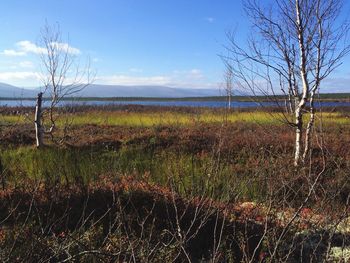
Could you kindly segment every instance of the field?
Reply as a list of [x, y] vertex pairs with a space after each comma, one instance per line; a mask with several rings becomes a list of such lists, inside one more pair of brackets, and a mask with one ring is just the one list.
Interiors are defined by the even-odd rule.
[[316, 121], [312, 155], [307, 163], [298, 169], [293, 166], [294, 128], [286, 124], [282, 113], [275, 109], [253, 110], [232, 110], [197, 108], [175, 108], [142, 106], [92, 107], [61, 108], [57, 114], [57, 129], [53, 137], [45, 137], [46, 147], [35, 149], [35, 134], [33, 122], [33, 108], [0, 108], [0, 185], [0, 257], [1, 261], [54, 262], [278, 262], [319, 262], [323, 260], [334, 262], [350, 259], [350, 219], [349, 215], [350, 187], [350, 109], [323, 109]]

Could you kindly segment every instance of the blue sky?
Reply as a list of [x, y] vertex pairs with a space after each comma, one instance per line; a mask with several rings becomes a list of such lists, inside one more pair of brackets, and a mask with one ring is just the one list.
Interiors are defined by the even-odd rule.
[[[39, 86], [41, 82], [37, 79], [38, 65], [38, 56], [36, 51], [40, 31], [46, 20], [51, 24], [59, 22], [64, 40], [69, 36], [69, 45], [77, 50], [77, 59], [83, 61], [89, 56], [91, 60], [91, 68], [97, 72], [95, 83], [109, 84], [136, 85], [165, 85], [181, 87], [193, 87], [200, 88], [217, 87], [222, 80], [224, 66], [218, 55], [226, 52], [223, 46], [227, 43], [226, 32], [236, 28], [243, 43], [249, 28], [240, 0], [99, 0], [2, 0], [0, 4], [1, 9], [0, 24], [0, 81], [19, 86]], [[338, 77], [332, 80], [340, 87], [348, 77], [345, 69], [338, 72]]]

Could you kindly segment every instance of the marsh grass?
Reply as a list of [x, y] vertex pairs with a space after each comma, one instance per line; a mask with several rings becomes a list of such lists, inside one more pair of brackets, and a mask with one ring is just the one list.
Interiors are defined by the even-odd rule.
[[25, 116], [21, 115], [0, 115], [0, 125], [4, 125], [15, 124], [22, 124], [27, 122], [28, 120]]
[[[67, 124], [80, 126], [89, 124], [96, 125], [125, 126], [136, 127], [166, 126], [192, 126], [201, 123], [219, 123], [228, 122], [233, 123], [240, 122], [253, 123], [263, 125], [284, 125], [287, 120], [291, 122], [294, 121], [289, 117], [285, 118], [281, 112], [268, 112], [259, 110], [246, 112], [244, 111], [236, 111], [226, 112], [222, 110], [201, 109], [196, 111], [190, 112], [164, 111], [142, 112], [119, 110], [115, 111], [97, 110], [92, 110], [73, 113], [61, 113], [57, 118], [57, 125], [64, 128]], [[323, 123], [344, 124], [350, 124], [350, 117], [339, 112], [323, 112], [316, 121], [320, 122], [322, 116]], [[25, 116], [21, 115], [2, 114], [0, 117], [0, 125], [5, 125], [29, 123], [34, 117], [30, 114]], [[305, 115], [305, 120], [308, 120], [308, 115]]]
[[[87, 141], [82, 147], [57, 147], [53, 145], [38, 150], [30, 146], [2, 146], [0, 157], [4, 168], [4, 173], [7, 184], [17, 184], [24, 178], [43, 181], [50, 183], [73, 184], [77, 182], [84, 184], [97, 180], [106, 174], [116, 176], [132, 175], [138, 178], [146, 178], [151, 183], [167, 186], [170, 182], [177, 187], [177, 191], [185, 195], [199, 195], [205, 191], [208, 195], [223, 200], [229, 200], [234, 196], [242, 200], [263, 200], [266, 195], [266, 178], [280, 176], [273, 172], [289, 174], [289, 168], [284, 165], [290, 156], [289, 152], [280, 150], [281, 142], [288, 147], [289, 138], [284, 130], [279, 131], [281, 137], [275, 138], [259, 132], [260, 125], [269, 129], [273, 126], [283, 124], [277, 117], [281, 117], [281, 113], [267, 112], [231, 112], [227, 114], [210, 110], [203, 110], [199, 112], [172, 112], [168, 111], [142, 112], [110, 111], [94, 111], [66, 114], [59, 119], [58, 127], [68, 123], [78, 127], [94, 123], [94, 130], [89, 134], [84, 131], [79, 140], [84, 140], [84, 136], [100, 136], [102, 141], [89, 147]], [[103, 140], [113, 140], [114, 132], [112, 128], [105, 136], [98, 135], [99, 129], [103, 130], [105, 126], [125, 126], [131, 128], [131, 133], [120, 141], [121, 145], [115, 148], [103, 147]], [[231, 148], [219, 157], [214, 153], [220, 128], [211, 130], [206, 125], [219, 127], [226, 122], [230, 122], [232, 127], [237, 124], [238, 129], [227, 134], [225, 146]], [[323, 123], [336, 123], [340, 130], [348, 127], [349, 119], [346, 115], [336, 112], [326, 112], [321, 115]], [[0, 119], [8, 122], [20, 120], [25, 121], [16, 115], [4, 115]], [[144, 127], [148, 130], [138, 134], [136, 127]], [[189, 130], [178, 129], [173, 126], [184, 126]], [[339, 145], [339, 150], [343, 150], [343, 145]], [[260, 136], [265, 136], [262, 142]], [[337, 128], [332, 129], [337, 133]], [[268, 129], [265, 133], [270, 134]], [[254, 126], [249, 124], [260, 124]]]
[[[255, 201], [264, 200], [268, 194], [267, 187], [273, 185], [283, 177], [294, 177], [293, 169], [287, 165], [291, 161], [293, 146], [293, 130], [282, 125], [280, 113], [255, 111], [251, 112], [229, 112], [203, 109], [199, 111], [145, 111], [141, 112], [131, 111], [94, 111], [67, 113], [59, 118], [58, 127], [69, 123], [77, 129], [71, 131], [71, 141], [63, 147], [52, 144], [47, 139], [48, 147], [38, 150], [26, 143], [12, 143], [19, 136], [12, 137], [2, 145], [0, 157], [3, 168], [2, 174], [7, 184], [19, 184], [25, 178], [41, 181], [51, 184], [73, 184], [77, 183], [85, 185], [92, 181], [96, 181], [104, 175], [109, 175], [117, 179], [121, 176], [129, 175], [156, 185], [176, 187], [177, 191], [185, 196], [194, 196], [204, 194], [220, 200], [228, 200], [233, 199]], [[321, 122], [334, 125], [327, 125], [326, 140], [334, 157], [345, 158], [348, 150], [345, 141], [336, 136], [341, 133], [346, 137], [349, 124], [349, 117], [341, 112], [323, 112]], [[340, 178], [341, 169], [341, 167], [328, 170], [329, 178]], [[1, 120], [14, 121], [21, 117], [13, 115], [7, 115]], [[319, 154], [315, 148], [315, 158]], [[344, 163], [343, 159], [336, 163]], [[270, 129], [275, 129], [273, 134]]]
[[[50, 185], [63, 184], [61, 185], [80, 184], [85, 185], [97, 180], [104, 175], [114, 176], [117, 181], [120, 176], [132, 176], [156, 185], [167, 186], [171, 184], [176, 187], [178, 192], [185, 196], [207, 195], [219, 200], [229, 200], [232, 195], [239, 196], [243, 199], [258, 199], [262, 192], [257, 189], [258, 183], [251, 183], [255, 180], [249, 175], [249, 171], [243, 172], [238, 172], [234, 170], [237, 166], [233, 166], [223, 161], [219, 162], [211, 156], [171, 151], [155, 151], [150, 147], [147, 151], [144, 147], [126, 146], [117, 151], [98, 149], [83, 149], [48, 147], [39, 150], [27, 146], [8, 149], [0, 154], [5, 173], [6, 185], [19, 185], [24, 178]], [[246, 187], [249, 181], [251, 186], [257, 187]]]
[[257, 112], [233, 112], [229, 113], [206, 110], [199, 113], [160, 112], [145, 113], [131, 112], [92, 112], [88, 114], [84, 113], [66, 117], [71, 117], [71, 123], [74, 125], [83, 125], [87, 124], [104, 125], [133, 126], [137, 126], [148, 127], [158, 125], [166, 126], [177, 125], [195, 125], [199, 123], [245, 122], [263, 124], [269, 125], [272, 124], [278, 125], [283, 123], [279, 120], [283, 119], [280, 113], [270, 113], [255, 111]]
[[70, 150], [51, 147], [48, 147], [38, 150], [32, 147], [25, 146], [6, 150], [2, 152], [1, 156], [2, 162], [5, 168], [7, 181], [10, 183], [15, 183], [21, 181], [21, 179], [26, 178], [37, 181], [42, 181], [50, 183], [67, 183], [80, 181], [86, 183], [102, 172], [105, 161], [102, 157], [98, 162], [92, 162], [92, 159], [95, 153], [71, 149]]

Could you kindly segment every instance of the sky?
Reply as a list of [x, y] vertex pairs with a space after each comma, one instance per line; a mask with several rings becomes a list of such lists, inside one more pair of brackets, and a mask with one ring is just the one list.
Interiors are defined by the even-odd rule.
[[[100, 84], [131, 85], [163, 85], [186, 88], [216, 88], [222, 83], [224, 67], [219, 55], [226, 53], [227, 32], [235, 30], [239, 41], [244, 41], [250, 28], [240, 0], [100, 0], [0, 0], [0, 82], [23, 87], [39, 87], [41, 83], [38, 77], [40, 48], [39, 41], [41, 28], [46, 24], [59, 24], [62, 35], [62, 42], [69, 44], [71, 52], [82, 65], [90, 58], [92, 71], [96, 72], [95, 83]], [[350, 79], [350, 69], [340, 69], [329, 81], [340, 89], [346, 89]]]

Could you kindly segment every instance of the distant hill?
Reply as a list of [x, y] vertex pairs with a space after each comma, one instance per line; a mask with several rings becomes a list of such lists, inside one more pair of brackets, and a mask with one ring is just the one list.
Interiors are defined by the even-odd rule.
[[[171, 99], [182, 98], [186, 98], [191, 99], [195, 98], [207, 100], [214, 99], [216, 100], [225, 99], [219, 96], [225, 96], [224, 92], [217, 89], [205, 89], [183, 88], [175, 88], [164, 86], [132, 86], [110, 85], [93, 84], [88, 86], [80, 92], [68, 97], [77, 97], [82, 99], [87, 98], [95, 98], [116, 99], [151, 98], [155, 99], [160, 98], [167, 98]], [[8, 99], [15, 98], [36, 98], [37, 95], [40, 89], [31, 88], [22, 88], [4, 83], [0, 83], [0, 98], [4, 98]], [[350, 93], [324, 93], [319, 96], [321, 100], [340, 101], [350, 101]], [[250, 95], [243, 95], [239, 91], [234, 91], [235, 96], [234, 100], [251, 101]], [[254, 98], [263, 101], [268, 101], [269, 99], [262, 95]], [[277, 95], [276, 99], [283, 99], [283, 95]]]
[[79, 95], [85, 97], [169, 97], [173, 98], [178, 97], [185, 97], [208, 96], [215, 96], [219, 95], [219, 91], [214, 89], [197, 89], [173, 88], [165, 86], [131, 86], [109, 85], [104, 85], [92, 84], [83, 90]]
[[[165, 86], [131, 86], [111, 85], [107, 85], [93, 84], [88, 86], [80, 92], [74, 95], [78, 97], [154, 97], [152, 98], [159, 97], [177, 98], [182, 97], [196, 97], [219, 96], [221, 91], [214, 89], [204, 89], [182, 88], [173, 88]], [[21, 88], [10, 85], [4, 83], [0, 83], [0, 97], [4, 98], [22, 98], [35, 97], [39, 90], [40, 89], [29, 89]]]
[[35, 97], [37, 93], [37, 91], [28, 89], [21, 88], [4, 83], [0, 83], [0, 97], [11, 98], [18, 98]]

